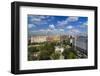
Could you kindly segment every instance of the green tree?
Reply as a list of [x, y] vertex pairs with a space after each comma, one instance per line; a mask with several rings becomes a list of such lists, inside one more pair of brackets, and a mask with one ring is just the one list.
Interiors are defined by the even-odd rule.
[[45, 50], [41, 50], [43, 51], [40, 51], [40, 53], [38, 57], [39, 60], [50, 60], [49, 52]]
[[44, 50], [46, 50], [50, 56], [55, 50], [55, 48], [53, 43], [46, 43], [44, 46]]
[[34, 56], [34, 52], [35, 53], [39, 51], [36, 47], [28, 47], [28, 60], [30, 61], [38, 59]]
[[76, 55], [72, 52], [70, 52], [68, 56], [68, 59], [75, 59], [76, 57]]
[[35, 47], [28, 47], [28, 52], [33, 53], [34, 52], [38, 52], [39, 50]]
[[59, 52], [55, 52], [51, 55], [51, 59], [59, 59], [60, 57], [60, 53]]
[[65, 59], [73, 59], [77, 58], [77, 56], [75, 50], [72, 48], [66, 48], [63, 53], [62, 53]]

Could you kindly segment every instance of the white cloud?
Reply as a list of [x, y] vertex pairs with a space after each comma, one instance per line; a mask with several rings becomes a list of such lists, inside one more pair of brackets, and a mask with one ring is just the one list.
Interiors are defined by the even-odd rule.
[[32, 35], [65, 35], [64, 29], [42, 29], [38, 30], [34, 30], [32, 31]]
[[81, 33], [78, 29], [72, 29], [67, 32], [69, 35], [73, 35], [73, 36], [77, 35]]
[[45, 16], [39, 16], [40, 19], [45, 19], [47, 17]]
[[70, 30], [72, 31], [70, 32], [79, 33], [81, 32], [77, 29], [73, 29], [74, 30]]
[[42, 20], [39, 18], [32, 18], [31, 21], [34, 22], [38, 22]]
[[71, 16], [67, 18], [68, 23], [69, 22], [73, 22], [78, 21], [79, 18], [75, 16]]
[[78, 21], [79, 18], [75, 16], [71, 16], [62, 21], [58, 21], [57, 23], [57, 27], [61, 28], [65, 28], [65, 26], [67, 26], [69, 22], [73, 22]]
[[89, 24], [86, 22], [84, 22], [83, 25], [86, 26]]
[[66, 19], [62, 21], [58, 21], [59, 26], [60, 25], [64, 25], [68, 23], [67, 19]]
[[46, 29], [41, 29], [38, 31], [44, 32], [45, 30]]
[[54, 30], [55, 28], [55, 27], [52, 23], [50, 26], [49, 24], [49, 29]]
[[67, 19], [66, 19], [62, 21], [58, 21], [56, 26], [59, 28], [64, 28], [68, 23]]
[[51, 17], [49, 17], [45, 20], [50, 21], [54, 20], [54, 18], [52, 15]]
[[45, 16], [47, 15], [44, 16], [40, 15], [42, 16], [38, 16], [38, 18], [43, 19], [47, 19], [51, 16]]
[[64, 32], [64, 29], [59, 29], [59, 31]]
[[39, 17], [41, 16], [30, 15], [29, 17], [32, 22], [37, 22], [43, 20]]
[[80, 28], [84, 28], [89, 27], [87, 25], [89, 24], [86, 22], [82, 23], [84, 24], [79, 25]]
[[65, 28], [69, 29], [72, 29], [74, 27], [70, 25]]
[[36, 27], [36, 25], [32, 24], [28, 24], [28, 28], [30, 29], [31, 28]]
[[81, 24], [84, 23], [80, 21], [79, 23]]
[[31, 15], [29, 16], [31, 23], [38, 25], [39, 24], [47, 24], [47, 18], [49, 18], [49, 16], [43, 16], [35, 15], [37, 16], [33, 15]]

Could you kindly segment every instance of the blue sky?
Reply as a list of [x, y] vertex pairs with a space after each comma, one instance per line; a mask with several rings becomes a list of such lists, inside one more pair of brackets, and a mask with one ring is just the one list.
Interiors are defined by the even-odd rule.
[[46, 15], [28, 15], [28, 31], [29, 35], [44, 35], [48, 34], [53, 35], [58, 35], [56, 34], [60, 35], [64, 35], [69, 34], [73, 35], [78, 34], [87, 34], [88, 21], [88, 17], [71, 16], [52, 16], [48, 15], [50, 16]]

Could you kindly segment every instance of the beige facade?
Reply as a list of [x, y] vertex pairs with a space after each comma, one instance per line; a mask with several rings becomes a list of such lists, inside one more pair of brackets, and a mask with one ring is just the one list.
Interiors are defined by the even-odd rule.
[[53, 40], [56, 41], [60, 41], [60, 36], [53, 36]]
[[47, 41], [52, 41], [50, 42], [55, 41], [60, 41], [60, 36], [56, 36], [58, 35], [54, 36], [49, 36], [47, 37]]
[[46, 41], [46, 37], [48, 36], [35, 36], [31, 37], [31, 43], [37, 42], [35, 43], [45, 42]]
[[32, 42], [30, 43], [35, 43], [36, 42], [37, 43], [49, 41], [51, 42], [54, 41], [58, 41], [67, 39], [69, 37], [65, 36], [56, 35], [54, 36], [32, 36], [30, 40]]

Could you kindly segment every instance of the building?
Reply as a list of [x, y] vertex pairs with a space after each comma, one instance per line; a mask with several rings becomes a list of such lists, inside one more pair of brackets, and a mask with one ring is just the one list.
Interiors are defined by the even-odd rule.
[[88, 43], [88, 38], [85, 36], [78, 36], [75, 40], [75, 41], [74, 45], [79, 48], [85, 53], [87, 53], [88, 47], [87, 49]]
[[32, 36], [31, 39], [31, 43], [38, 43], [48, 41], [46, 40], [47, 36]]
[[62, 35], [61, 37], [60, 35], [60, 40], [68, 40], [69, 37], [66, 35]]
[[47, 41], [51, 41], [49, 42], [56, 41], [60, 41], [60, 36], [56, 35], [57, 36], [49, 36], [47, 37]]
[[55, 46], [55, 52], [60, 52], [61, 54], [64, 50], [64, 48], [57, 46]]
[[58, 35], [53, 36], [55, 35], [51, 36], [33, 36], [30, 38], [30, 42], [33, 43], [39, 43], [48, 41], [49, 42], [53, 42], [56, 41], [54, 42], [64, 40], [68, 39], [68, 36], [64, 36], [66, 35], [62, 36]]

